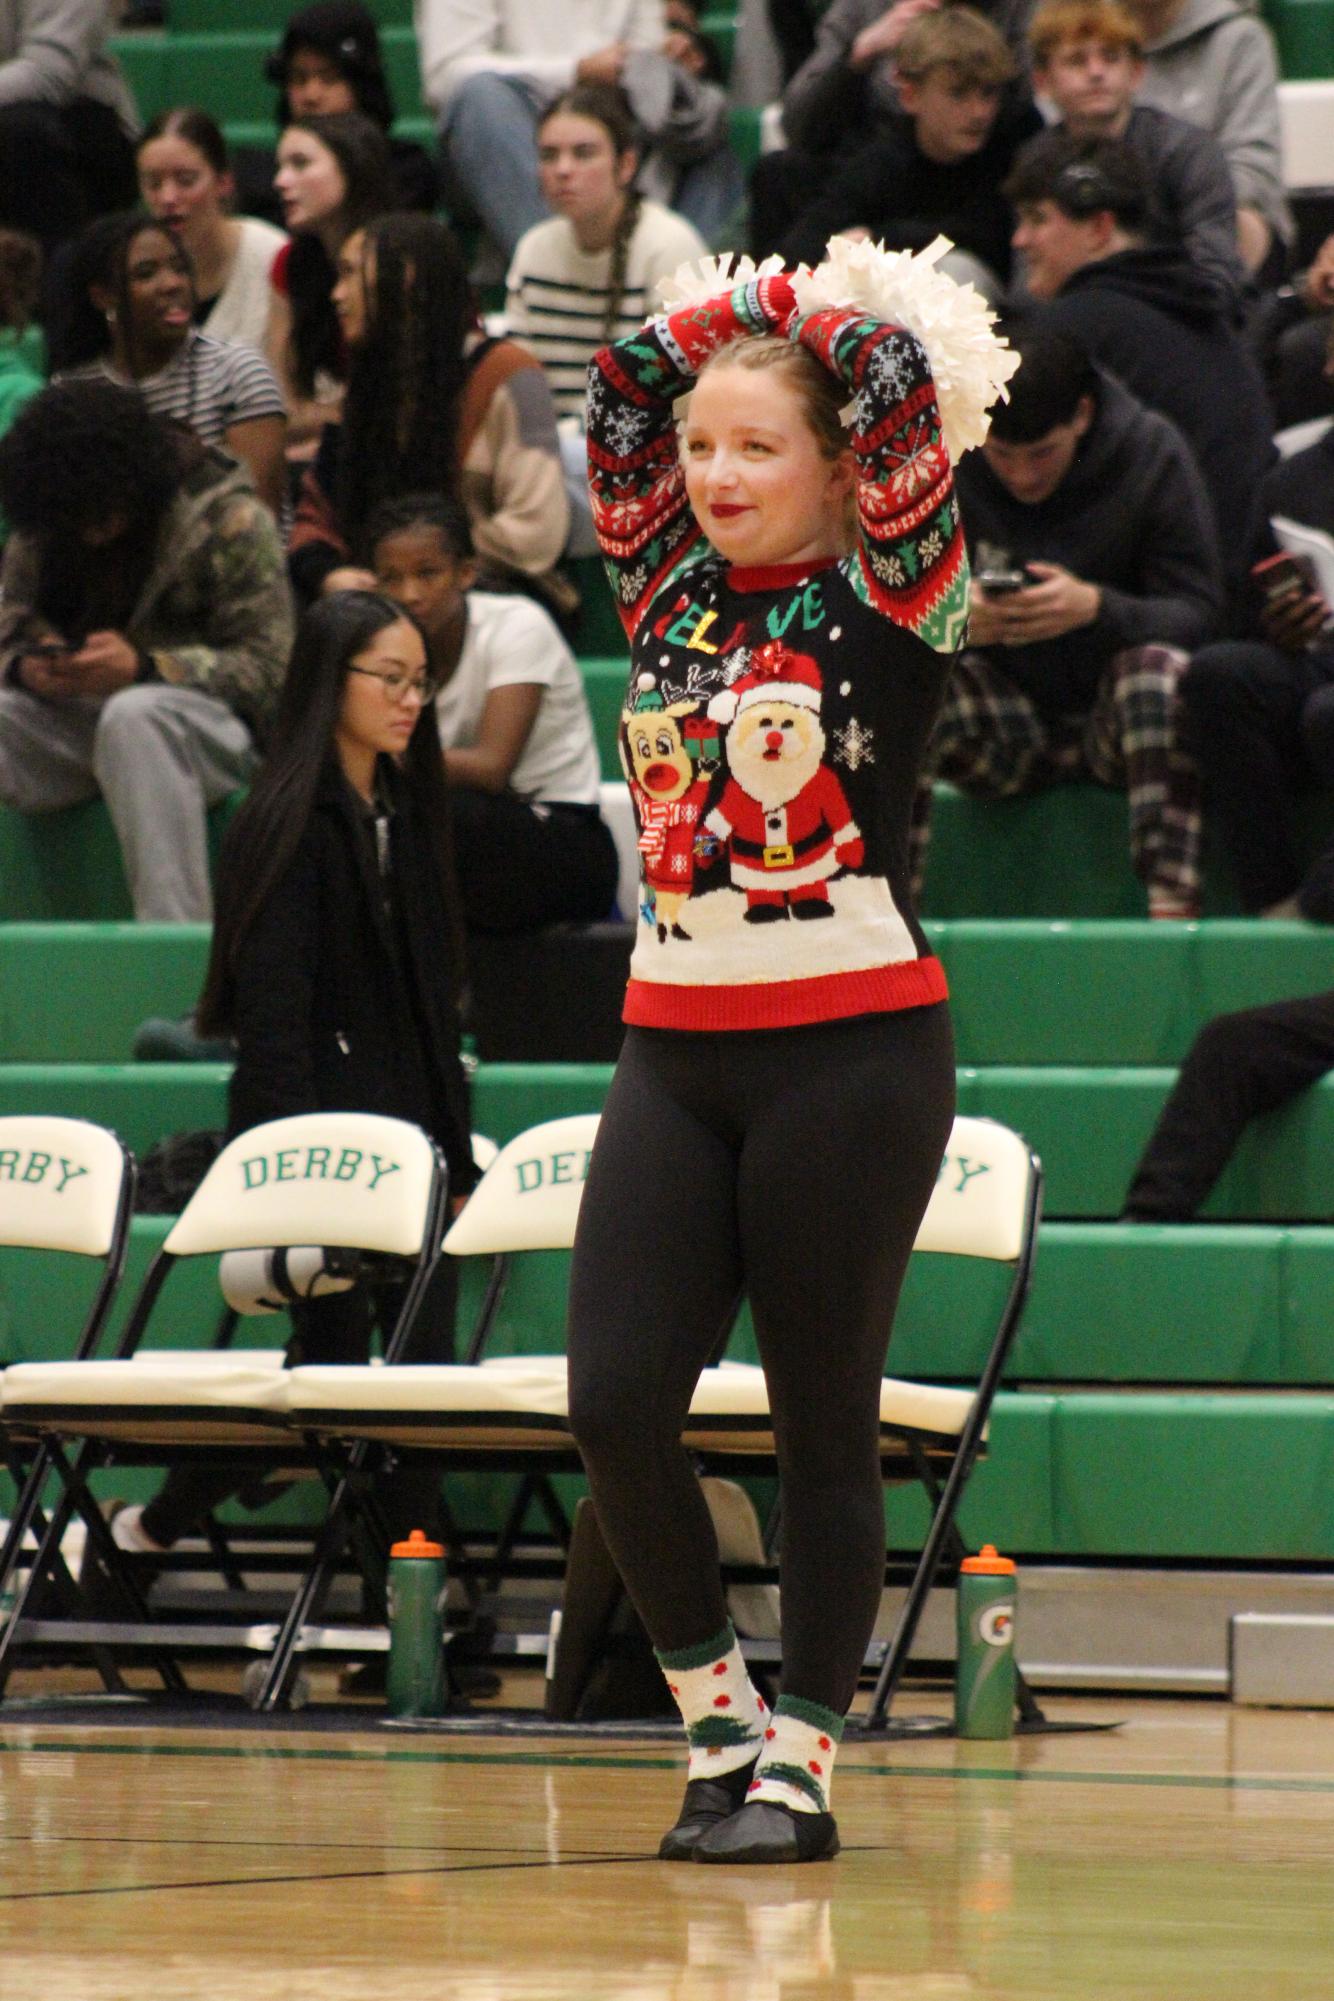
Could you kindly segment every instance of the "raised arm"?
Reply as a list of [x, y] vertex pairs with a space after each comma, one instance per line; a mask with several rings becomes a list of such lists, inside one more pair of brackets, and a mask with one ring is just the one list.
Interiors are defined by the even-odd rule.
[[953, 477], [928, 358], [920, 341], [906, 329], [871, 318], [852, 308], [830, 307], [807, 315], [791, 329], [844, 382], [853, 404], [852, 444], [858, 461], [858, 548], [844, 568], [859, 595], [870, 606], [941, 652], [957, 651], [966, 632], [969, 571]]
[[749, 283], [655, 319], [638, 333], [601, 350], [590, 363], [587, 413], [589, 474], [593, 520], [623, 625], [631, 638], [658, 590], [675, 571], [708, 555], [711, 549], [689, 506], [678, 452], [674, 404], [692, 388], [702, 363], [719, 348], [746, 334], [783, 334], [792, 316], [793, 302], [789, 280], [782, 274]]

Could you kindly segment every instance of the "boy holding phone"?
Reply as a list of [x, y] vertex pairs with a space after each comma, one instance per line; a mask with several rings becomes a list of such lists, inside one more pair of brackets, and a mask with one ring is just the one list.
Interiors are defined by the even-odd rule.
[[1094, 368], [1084, 352], [1064, 335], [1022, 328], [1010, 336], [1021, 360], [1006, 403], [996, 406], [989, 439], [956, 472], [973, 570], [968, 647], [956, 660], [928, 756], [928, 780], [918, 795], [915, 864], [919, 883], [926, 853], [931, 778], [945, 779], [978, 797], [1010, 797], [1084, 777], [1128, 792], [1131, 859], [1144, 882], [1151, 916], [1190, 916], [1198, 909], [1200, 817], [1197, 775], [1179, 736], [1178, 685], [1191, 649], [1215, 631], [1221, 610], [1220, 565], [1209, 506], [1190, 452], [1174, 428]]

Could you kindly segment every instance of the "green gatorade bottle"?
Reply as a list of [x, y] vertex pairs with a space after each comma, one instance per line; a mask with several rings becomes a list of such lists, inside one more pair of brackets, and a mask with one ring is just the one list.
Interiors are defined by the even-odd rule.
[[1010, 1559], [999, 1556], [993, 1545], [985, 1545], [979, 1555], [967, 1557], [960, 1566], [956, 1598], [958, 1646], [955, 1692], [955, 1723], [958, 1736], [971, 1739], [1004, 1739], [1013, 1735], [1016, 1689], [1016, 1670], [1013, 1646], [1016, 1591], [1015, 1565]]
[[428, 1539], [422, 1530], [414, 1528], [408, 1540], [391, 1545], [388, 1582], [390, 1642], [387, 1677], [387, 1707], [390, 1714], [402, 1717], [440, 1716], [445, 1710], [444, 1643], [444, 1603], [447, 1584], [444, 1546]]

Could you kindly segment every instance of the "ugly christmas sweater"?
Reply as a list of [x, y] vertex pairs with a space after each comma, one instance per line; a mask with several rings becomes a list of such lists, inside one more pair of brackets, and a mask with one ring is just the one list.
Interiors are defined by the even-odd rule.
[[[921, 1005], [946, 998], [945, 978], [912, 911], [908, 887], [908, 826], [917, 776], [950, 662], [965, 632], [968, 574], [950, 466], [927, 358], [915, 336], [845, 307], [796, 318], [789, 280], [779, 275], [669, 314], [597, 354], [589, 373], [588, 450], [595, 525], [632, 650], [630, 685], [621, 720], [621, 752], [640, 830], [641, 903], [624, 1018], [633, 1025], [693, 1031], [787, 1027]], [[672, 409], [717, 347], [752, 333], [785, 334], [808, 345], [848, 388], [857, 465], [858, 543], [849, 559], [745, 569], [727, 564], [711, 546], [689, 507]]]

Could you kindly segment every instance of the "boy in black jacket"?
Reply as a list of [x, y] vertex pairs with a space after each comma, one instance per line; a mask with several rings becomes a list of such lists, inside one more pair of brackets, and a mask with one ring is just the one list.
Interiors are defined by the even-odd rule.
[[989, 441], [956, 469], [956, 481], [973, 570], [968, 647], [956, 660], [932, 742], [917, 809], [916, 878], [924, 867], [930, 779], [947, 779], [975, 796], [1014, 796], [1083, 778], [1128, 791], [1131, 858], [1147, 889], [1151, 916], [1192, 916], [1198, 907], [1200, 824], [1198, 778], [1178, 741], [1178, 684], [1191, 648], [1213, 634], [1221, 607], [1219, 560], [1207, 501], [1188, 450], [1174, 428], [1093, 367], [1084, 351], [1061, 335], [1028, 329], [1011, 338], [1022, 364], [1010, 384], [1010, 400], [995, 407]]
[[999, 31], [971, 7], [953, 7], [919, 16], [907, 29], [898, 48], [897, 73], [902, 112], [874, 139], [836, 166], [822, 187], [802, 156], [770, 155], [761, 160], [753, 184], [755, 246], [761, 255], [777, 247], [787, 264], [819, 263], [830, 235], [856, 228], [896, 249], [920, 249], [942, 232], [981, 269], [972, 274], [991, 297], [997, 295], [1010, 275], [1012, 215], [1000, 189], [1018, 146], [1041, 127], [1032, 103], [1002, 117], [1002, 97], [1018, 66]]
[[1145, 170], [1126, 143], [1047, 132], [1022, 150], [1005, 188], [1020, 217], [1014, 237], [1042, 323], [1075, 339], [1146, 406], [1171, 419], [1192, 448], [1214, 510], [1230, 586], [1244, 583], [1256, 530], [1258, 485], [1275, 457], [1272, 417], [1258, 367], [1232, 327], [1213, 283], [1177, 247], [1148, 242], [1149, 188]]

